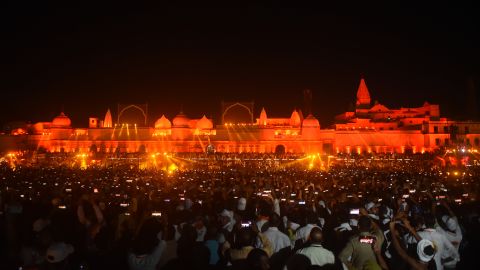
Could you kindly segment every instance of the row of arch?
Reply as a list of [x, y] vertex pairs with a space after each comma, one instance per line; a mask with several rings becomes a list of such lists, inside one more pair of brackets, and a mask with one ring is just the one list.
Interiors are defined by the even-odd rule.
[[[139, 145], [137, 149], [133, 149], [126, 145], [118, 145], [114, 147], [110, 146], [110, 148], [103, 144], [99, 146], [92, 144], [88, 149], [84, 147], [77, 147], [67, 148], [60, 146], [50, 148], [50, 151], [55, 152], [85, 152], [87, 151], [93, 153], [121, 153], [130, 152], [147, 153], [147, 147], [143, 144]], [[261, 152], [259, 147], [255, 145], [236, 146], [228, 147], [228, 148], [223, 145], [217, 147], [211, 144], [203, 146], [203, 151], [208, 153], [217, 152], [250, 152], [252, 153]], [[278, 154], [286, 154], [286, 148], [284, 144], [279, 144], [275, 146], [273, 153]]]

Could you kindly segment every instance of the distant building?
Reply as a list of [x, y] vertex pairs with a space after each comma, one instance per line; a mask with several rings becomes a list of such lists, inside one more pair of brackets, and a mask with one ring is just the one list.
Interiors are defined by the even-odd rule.
[[[403, 153], [407, 151], [414, 153], [432, 151], [440, 148], [460, 145], [465, 147], [476, 148], [480, 147], [480, 122], [454, 121], [440, 116], [440, 106], [425, 102], [422, 107], [391, 109], [377, 102], [372, 103], [370, 93], [363, 77], [358, 88], [356, 104], [354, 110], [345, 112], [335, 117], [335, 123], [332, 128], [322, 129], [318, 120], [311, 113], [304, 117], [301, 110], [293, 110], [288, 118], [269, 118], [264, 107], [257, 119], [253, 116], [253, 102], [237, 102], [223, 103], [222, 124], [214, 125], [213, 121], [205, 116], [198, 118], [190, 118], [181, 112], [170, 121], [163, 115], [151, 126], [146, 125], [147, 105], [133, 105], [123, 106], [119, 114], [123, 114], [122, 118], [118, 114], [117, 123], [113, 123], [112, 113], [108, 109], [102, 121], [95, 117], [90, 118], [88, 128], [73, 128], [70, 119], [62, 112], [50, 122], [41, 122], [25, 127], [24, 131], [0, 136], [1, 150], [42, 149], [51, 152], [89, 152], [93, 151], [110, 153], [153, 152], [199, 152], [210, 151], [233, 153], [328, 153]], [[141, 116], [138, 121], [128, 118], [129, 109]], [[130, 119], [128, 123], [120, 119]]]

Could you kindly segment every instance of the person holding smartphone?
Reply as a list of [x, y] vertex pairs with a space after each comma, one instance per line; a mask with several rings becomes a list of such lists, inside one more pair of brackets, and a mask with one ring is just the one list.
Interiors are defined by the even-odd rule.
[[268, 229], [263, 233], [270, 242], [272, 246], [272, 253], [276, 253], [285, 248], [291, 246], [291, 242], [288, 236], [282, 232], [277, 228], [281, 225], [281, 220], [278, 214], [274, 213], [273, 213], [270, 218], [269, 225]]
[[[262, 246], [261, 249], [267, 253], [270, 257], [272, 254], [272, 247], [270, 241], [263, 234], [259, 232], [254, 223], [249, 227], [243, 227], [237, 231], [235, 237], [234, 236], [235, 241], [232, 245], [227, 241], [223, 244], [222, 249], [222, 253], [227, 260], [233, 264], [246, 259], [250, 251], [256, 248], [256, 244], [259, 240]], [[237, 248], [232, 248], [232, 246], [236, 247]]]
[[295, 238], [295, 247], [298, 248], [307, 243], [312, 228], [316, 227], [321, 228], [318, 226], [319, 220], [318, 221], [318, 216], [315, 212], [311, 211], [310, 210], [307, 214], [306, 221], [307, 224], [296, 231]]
[[377, 262], [377, 256], [374, 251], [373, 245], [382, 246], [384, 239], [383, 233], [371, 219], [365, 209], [362, 209], [358, 224], [359, 233], [351, 238], [347, 244], [339, 254], [339, 259], [350, 269], [353, 267], [357, 269], [362, 269], [367, 262]]

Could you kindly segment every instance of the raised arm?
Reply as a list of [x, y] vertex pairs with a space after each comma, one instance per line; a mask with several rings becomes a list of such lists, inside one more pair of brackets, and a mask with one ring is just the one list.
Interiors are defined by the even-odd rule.
[[96, 217], [99, 224], [103, 224], [104, 219], [103, 214], [100, 208], [96, 203], [92, 202], [92, 206], [94, 210], [95, 214]]
[[382, 255], [381, 248], [378, 242], [376, 242], [372, 247], [376, 257], [377, 261], [379, 265], [382, 269], [387, 270], [389, 269], [387, 264]]
[[349, 241], [340, 253], [339, 256], [338, 256], [342, 263], [344, 263], [348, 268], [349, 269], [354, 269], [354, 268], [349, 258], [351, 258], [354, 249], [352, 244], [351, 241]]
[[404, 226], [409, 232], [411, 234], [414, 236], [417, 242], [418, 243], [421, 239], [421, 238], [418, 234], [416, 230], [410, 225], [410, 223], [406, 217], [404, 217], [403, 219], [402, 217], [402, 221], [404, 225]]
[[279, 199], [277, 198], [276, 197], [273, 201], [273, 210], [277, 215], [281, 216], [280, 214], [280, 210]]
[[407, 262], [413, 269], [422, 269], [421, 265], [414, 259], [409, 256], [401, 245], [396, 234], [398, 234], [397, 233], [394, 220], [389, 224], [391, 235], [392, 233], [392, 239], [393, 245], [395, 249], [401, 258]]
[[84, 225], [88, 222], [87, 221], [83, 207], [82, 203], [80, 203], [77, 208], [77, 215], [79, 222], [83, 225]]
[[446, 209], [447, 210], [450, 217], [456, 217], [455, 213], [452, 210], [449, 205], [446, 201], [443, 201], [441, 202], [442, 204]]

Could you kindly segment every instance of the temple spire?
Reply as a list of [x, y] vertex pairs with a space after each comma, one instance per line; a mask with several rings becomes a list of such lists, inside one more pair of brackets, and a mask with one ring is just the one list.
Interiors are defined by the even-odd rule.
[[262, 108], [262, 110], [260, 114], [259, 121], [259, 125], [264, 126], [268, 125], [267, 124], [267, 115], [265, 109], [266, 108]]
[[362, 75], [361, 79], [357, 92], [357, 99], [356, 103], [357, 107], [362, 106], [369, 106], [371, 102], [371, 100], [369, 92], [365, 82], [365, 80]]
[[113, 125], [112, 120], [112, 116], [110, 110], [111, 109], [108, 109], [105, 115], [105, 117], [103, 123], [103, 127], [106, 128], [111, 128]]

